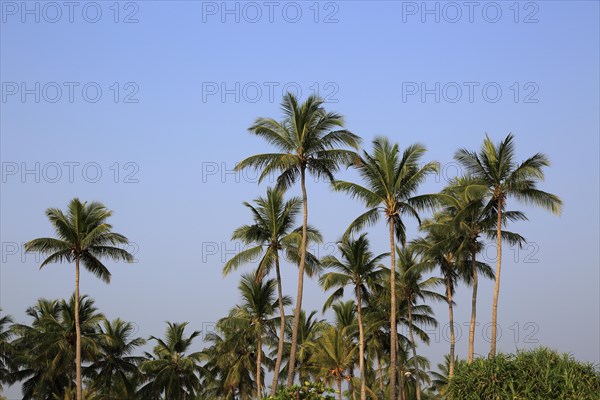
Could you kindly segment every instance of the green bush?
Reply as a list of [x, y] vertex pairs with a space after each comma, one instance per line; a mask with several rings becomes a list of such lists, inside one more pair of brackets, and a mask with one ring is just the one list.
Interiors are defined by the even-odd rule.
[[270, 396], [264, 400], [333, 400], [336, 398], [328, 394], [331, 393], [335, 393], [335, 391], [326, 387], [323, 383], [319, 382], [314, 383], [306, 381], [302, 386], [297, 385], [287, 388], [283, 388], [279, 390], [276, 396]]
[[565, 354], [561, 355], [554, 351], [546, 348], [539, 348], [531, 351], [522, 351], [514, 355], [508, 355], [500, 354], [491, 359], [477, 359], [470, 365], [463, 360], [457, 365], [454, 376], [449, 383], [447, 390], [447, 400], [454, 400], [600, 400], [600, 373], [592, 364], [579, 362], [569, 355]]

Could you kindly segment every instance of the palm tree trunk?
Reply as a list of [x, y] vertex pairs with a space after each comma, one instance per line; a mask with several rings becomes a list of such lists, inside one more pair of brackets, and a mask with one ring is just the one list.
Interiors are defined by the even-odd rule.
[[390, 275], [390, 288], [391, 292], [390, 297], [390, 303], [391, 307], [390, 312], [390, 365], [389, 369], [390, 399], [396, 399], [396, 347], [397, 335], [396, 312], [396, 299], [395, 276], [395, 241], [394, 222], [393, 217], [389, 217], [389, 229], [390, 251], [391, 264]]
[[399, 385], [398, 396], [398, 400], [404, 400], [405, 398], [405, 389], [404, 391], [405, 386], [404, 373], [403, 367], [399, 367], [401, 368], [398, 368], [398, 379]]
[[492, 326], [491, 341], [489, 357], [494, 357], [496, 354], [497, 323], [497, 310], [500, 285], [501, 260], [502, 254], [501, 228], [502, 216], [502, 210], [503, 202], [501, 197], [498, 197], [497, 231], [497, 255], [496, 266], [495, 283], [492, 310], [492, 320], [491, 322]]
[[308, 214], [307, 197], [305, 177], [305, 169], [301, 168], [301, 184], [303, 203], [303, 217], [301, 250], [298, 278], [298, 285], [296, 301], [296, 308], [294, 313], [294, 317], [292, 333], [292, 338], [288, 368], [287, 386], [289, 387], [293, 385], [295, 370], [296, 357], [298, 333], [300, 318], [300, 313], [302, 304], [303, 284], [304, 272], [306, 257], [307, 235], [307, 226]]
[[75, 292], [75, 308], [74, 312], [75, 316], [76, 344], [76, 400], [82, 400], [82, 388], [81, 365], [81, 336], [79, 314], [79, 285], [80, 277], [79, 258], [77, 255], [75, 262], [76, 273]]
[[256, 369], [257, 391], [257, 400], [259, 400], [262, 398], [261, 393], [261, 374], [262, 352], [262, 340], [260, 332], [257, 338], [257, 362]]
[[338, 388], [338, 400], [343, 400], [342, 395], [342, 383], [341, 379], [336, 379]]
[[357, 316], [359, 327], [359, 363], [360, 379], [361, 385], [360, 390], [361, 400], [366, 400], [366, 385], [364, 365], [364, 330], [362, 316], [362, 303], [360, 287], [358, 286], [356, 287], [357, 307]]
[[409, 299], [408, 303], [409, 335], [413, 352], [413, 355], [415, 367], [416, 396], [417, 400], [421, 400], [421, 393], [420, 374], [417, 353], [416, 346], [413, 333], [412, 314], [412, 305]]
[[453, 378], [452, 377], [454, 373], [455, 347], [455, 335], [454, 324], [452, 292], [452, 284], [450, 274], [449, 270], [446, 275], [446, 288], [449, 310], [450, 337], [450, 351], [449, 355], [450, 359], [449, 366], [449, 378]]
[[275, 396], [277, 388], [281, 364], [282, 359], [283, 355], [285, 335], [285, 312], [283, 302], [283, 298], [281, 280], [279, 260], [279, 255], [277, 250], [275, 256], [275, 264], [277, 284], [278, 294], [278, 300], [280, 316], [280, 331], [278, 341], [278, 349], [273, 379], [270, 392], [270, 396]]
[[478, 274], [476, 264], [476, 253], [474, 250], [472, 253], [472, 278], [473, 282], [472, 297], [472, 307], [470, 324], [469, 333], [469, 342], [468, 359], [468, 363], [471, 364], [474, 358], [474, 340], [475, 332], [477, 300], [478, 280]]

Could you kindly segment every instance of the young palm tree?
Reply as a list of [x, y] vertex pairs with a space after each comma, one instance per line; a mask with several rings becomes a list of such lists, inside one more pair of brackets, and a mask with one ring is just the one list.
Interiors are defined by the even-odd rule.
[[342, 400], [342, 380], [349, 378], [345, 375], [345, 371], [354, 366], [356, 354], [356, 347], [352, 347], [348, 352], [347, 337], [339, 330], [330, 325], [323, 333], [323, 334], [317, 341], [312, 343], [313, 353], [311, 357], [311, 365], [318, 370], [317, 376], [327, 382], [336, 381], [338, 390], [338, 399]]
[[325, 303], [324, 309], [328, 308], [333, 302], [343, 296], [345, 286], [352, 285], [356, 299], [359, 334], [359, 361], [361, 400], [366, 400], [366, 388], [364, 358], [365, 343], [364, 328], [362, 313], [363, 304], [367, 301], [371, 289], [377, 285], [382, 276], [383, 272], [378, 263], [389, 254], [385, 253], [375, 257], [369, 248], [369, 242], [365, 233], [357, 239], [347, 239], [338, 245], [343, 261], [341, 261], [333, 255], [327, 256], [322, 260], [322, 265], [337, 271], [324, 274], [320, 279], [321, 286], [326, 290], [338, 288]]
[[[241, 240], [244, 244], [252, 246], [237, 254], [225, 264], [223, 271], [226, 275], [244, 263], [253, 262], [260, 256], [256, 275], [260, 280], [275, 266], [280, 322], [277, 355], [270, 395], [274, 396], [277, 388], [285, 338], [285, 315], [280, 268], [280, 251], [285, 251], [288, 259], [293, 260], [301, 258], [298, 246], [301, 236], [300, 229], [294, 229], [295, 218], [299, 213], [302, 202], [300, 198], [294, 196], [285, 202], [283, 190], [268, 188], [266, 197], [259, 197], [254, 200], [254, 204], [244, 203], [252, 213], [254, 223], [250, 225], [244, 225], [236, 229], [232, 236], [232, 240]], [[320, 233], [309, 226], [307, 232], [311, 241], [317, 242], [322, 240]], [[311, 261], [315, 256], [309, 256], [306, 269], [307, 275], [312, 276], [315, 268]]]
[[502, 249], [502, 236], [501, 232], [503, 220], [502, 214], [505, 209], [507, 201], [511, 197], [529, 204], [537, 205], [548, 210], [557, 215], [561, 215], [562, 207], [562, 202], [558, 196], [539, 190], [537, 184], [544, 179], [543, 168], [550, 165], [549, 159], [543, 154], [538, 153], [520, 163], [516, 160], [514, 139], [514, 135], [510, 134], [496, 146], [487, 134], [479, 153], [464, 149], [457, 150], [454, 158], [463, 165], [471, 175], [483, 181], [488, 189], [489, 206], [497, 209], [497, 224], [496, 228], [497, 250], [494, 295], [492, 307], [492, 326], [490, 350], [489, 355], [493, 357], [496, 353], [497, 321], [497, 311], [500, 286]]
[[76, 198], [69, 203], [67, 214], [56, 208], [50, 208], [46, 210], [46, 215], [54, 228], [57, 238], [40, 238], [29, 241], [25, 245], [26, 252], [38, 252], [48, 256], [40, 266], [41, 268], [50, 263], [67, 261], [75, 263], [75, 317], [76, 339], [76, 386], [77, 400], [82, 400], [81, 355], [81, 334], [79, 320], [79, 294], [80, 262], [89, 271], [107, 283], [110, 282], [111, 275], [109, 271], [99, 259], [108, 257], [115, 261], [122, 260], [133, 262], [133, 256], [123, 249], [115, 246], [129, 244], [126, 237], [120, 234], [112, 232], [112, 226], [106, 221], [113, 213], [99, 202], [83, 203]]
[[200, 388], [200, 376], [204, 371], [200, 364], [201, 352], [187, 353], [193, 341], [201, 332], [193, 331], [190, 336], [186, 337], [184, 332], [188, 322], [178, 323], [167, 322], [167, 327], [164, 340], [151, 335], [150, 339], [157, 342], [152, 354], [145, 353], [148, 359], [141, 363], [140, 368], [150, 381], [138, 391], [139, 398], [149, 399], [160, 398], [163, 394], [165, 399], [174, 400], [189, 400], [195, 398]]
[[135, 383], [138, 376], [138, 366], [144, 358], [131, 355], [134, 350], [146, 342], [141, 338], [133, 338], [135, 326], [118, 318], [112, 321], [105, 320], [101, 323], [99, 336], [99, 354], [95, 361], [89, 366], [90, 370], [94, 371], [92, 380], [96, 389], [104, 395], [106, 399], [133, 399], [136, 391]]
[[[425, 179], [428, 174], [438, 170], [437, 164], [432, 162], [421, 165], [420, 161], [426, 150], [424, 146], [417, 144], [411, 145], [401, 154], [397, 144], [391, 144], [386, 137], [378, 137], [373, 142], [373, 154], [363, 151], [363, 155], [356, 163], [356, 168], [367, 185], [366, 187], [353, 183], [341, 181], [334, 182], [334, 189], [348, 193], [353, 197], [362, 200], [369, 209], [352, 223], [346, 232], [346, 236], [378, 221], [380, 217], [384, 216], [389, 227], [391, 270], [395, 268], [395, 256], [396, 238], [403, 245], [406, 241], [406, 235], [404, 222], [402, 217], [407, 214], [413, 216], [419, 221], [418, 211], [434, 205], [436, 195], [415, 195], [419, 186]], [[391, 274], [390, 285], [391, 308], [390, 321], [391, 334], [390, 339], [390, 377], [396, 377], [396, 341], [397, 333], [395, 283], [395, 274]], [[392, 378], [390, 382], [390, 398], [396, 398], [396, 379]]]
[[258, 118], [249, 129], [250, 132], [265, 139], [276, 148], [278, 152], [250, 156], [237, 164], [236, 169], [253, 168], [262, 170], [259, 182], [272, 173], [279, 173], [277, 183], [279, 188], [285, 189], [300, 179], [302, 193], [303, 219], [298, 278], [298, 283], [290, 359], [287, 383], [290, 387], [294, 379], [294, 368], [296, 356], [299, 315], [301, 311], [304, 273], [308, 235], [308, 201], [306, 187], [306, 172], [310, 173], [318, 177], [325, 177], [333, 181], [333, 173], [337, 171], [340, 165], [346, 163], [355, 156], [354, 152], [339, 147], [348, 146], [357, 149], [361, 138], [343, 129], [343, 117], [339, 114], [325, 111], [322, 98], [311, 96], [301, 105], [293, 94], [288, 93], [283, 97], [282, 106], [284, 117], [283, 121], [279, 122], [271, 118]]
[[397, 265], [398, 282], [397, 285], [399, 297], [405, 302], [407, 309], [409, 339], [413, 354], [415, 373], [414, 377], [416, 382], [416, 398], [421, 399], [421, 387], [420, 372], [417, 353], [417, 349], [413, 331], [414, 331], [413, 312], [418, 300], [432, 299], [433, 300], [445, 300], [445, 298], [432, 290], [441, 283], [439, 279], [434, 277], [424, 279], [423, 274], [429, 266], [424, 260], [418, 258], [415, 250], [412, 246], [396, 249], [398, 258]]
[[[242, 297], [242, 304], [233, 309], [229, 319], [233, 323], [240, 323], [244, 326], [248, 326], [255, 338], [256, 342], [256, 371], [257, 399], [262, 399], [262, 358], [263, 352], [262, 348], [263, 338], [268, 330], [272, 330], [277, 317], [273, 318], [273, 316], [276, 312], [278, 302], [275, 298], [275, 289], [277, 284], [275, 280], [262, 281], [258, 280], [256, 274], [243, 276], [239, 286]], [[292, 302], [287, 296], [282, 299], [283, 305], [288, 305]]]

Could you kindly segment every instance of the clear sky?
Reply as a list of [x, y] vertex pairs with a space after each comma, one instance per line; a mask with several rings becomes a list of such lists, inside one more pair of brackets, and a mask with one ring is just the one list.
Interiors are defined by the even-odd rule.
[[[600, 362], [599, 335], [599, 3], [595, 1], [487, 2], [416, 2], [372, 1], [304, 2], [203, 2], [199, 1], [72, 2], [1, 1], [1, 233], [2, 251], [0, 304], [4, 312], [26, 323], [25, 310], [39, 298], [67, 298], [74, 289], [74, 273], [71, 265], [52, 265], [39, 272], [35, 255], [24, 257], [18, 245], [30, 239], [53, 234], [43, 211], [48, 207], [65, 207], [70, 199], [100, 200], [114, 211], [113, 228], [129, 237], [138, 262], [132, 265], [108, 263], [114, 278], [108, 286], [84, 272], [81, 287], [110, 319], [118, 316], [137, 324], [141, 336], [162, 335], [165, 321], [190, 321], [191, 328], [208, 330], [238, 300], [238, 274], [223, 279], [220, 268], [237, 247], [228, 240], [234, 228], [251, 220], [242, 203], [264, 193], [268, 184], [257, 185], [254, 173], [231, 174], [234, 163], [249, 155], [270, 150], [268, 145], [245, 131], [257, 116], [280, 117], [279, 102], [285, 89], [305, 96], [316, 91], [327, 99], [327, 108], [345, 114], [348, 129], [362, 136], [367, 147], [376, 135], [386, 135], [403, 146], [420, 141], [430, 149], [425, 159], [441, 161], [445, 174], [428, 180], [421, 192], [437, 191], [457, 172], [451, 156], [458, 147], [479, 148], [486, 132], [497, 141], [512, 131], [516, 136], [519, 159], [543, 151], [553, 160], [542, 189], [561, 195], [566, 207], [561, 218], [513, 203], [510, 207], [526, 211], [531, 221], [511, 226], [530, 241], [524, 250], [505, 248], [498, 320], [502, 330], [499, 347], [504, 351], [544, 344], [596, 363]], [[341, 194], [332, 193], [325, 183], [311, 180], [309, 187], [310, 222], [322, 230], [327, 243], [313, 250], [319, 255], [332, 253], [332, 244], [364, 207]], [[491, 319], [492, 281], [481, 283], [476, 351], [486, 355], [488, 347], [482, 327]], [[432, 332], [432, 346], [419, 346], [435, 366], [449, 346], [440, 332]], [[462, 326], [470, 316], [469, 289], [460, 287], [457, 298], [457, 322]], [[306, 285], [305, 309], [320, 309], [325, 296], [310, 279]], [[379, 224], [369, 231], [376, 251], [386, 251], [386, 228]], [[286, 264], [283, 277], [286, 293], [295, 294], [296, 268]], [[457, 346], [459, 356], [466, 356], [468, 331], [463, 327]], [[447, 307], [436, 305], [436, 315], [443, 329], [447, 321]], [[493, 264], [496, 250], [491, 246], [485, 259]], [[409, 223], [412, 238], [417, 234], [415, 221]], [[353, 172], [339, 174], [353, 180]]]

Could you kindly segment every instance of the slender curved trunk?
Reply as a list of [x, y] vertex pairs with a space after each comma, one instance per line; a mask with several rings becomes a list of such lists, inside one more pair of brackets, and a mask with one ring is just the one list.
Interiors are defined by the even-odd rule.
[[81, 333], [80, 329], [79, 306], [79, 287], [80, 275], [79, 258], [77, 255], [75, 262], [76, 273], [75, 292], [75, 308], [74, 312], [75, 316], [76, 344], [76, 361], [75, 359], [76, 367], [76, 400], [82, 400], [82, 388], [81, 365]]
[[395, 275], [395, 245], [394, 222], [393, 218], [389, 218], [389, 229], [390, 251], [391, 264], [390, 275], [390, 303], [391, 307], [390, 312], [390, 364], [389, 371], [390, 399], [396, 399], [396, 349], [397, 335], [396, 312], [396, 298]]
[[261, 393], [261, 374], [262, 352], [262, 338], [260, 332], [259, 333], [257, 337], [257, 358], [256, 369], [257, 391], [257, 400], [259, 400], [262, 398]]
[[278, 342], [278, 349], [273, 379], [270, 392], [270, 396], [275, 396], [277, 389], [280, 370], [284, 347], [285, 323], [285, 311], [283, 303], [283, 297], [281, 280], [279, 258], [278, 250], [275, 254], [275, 264], [277, 284], [278, 294], [278, 301], [280, 316], [280, 328]]
[[475, 333], [476, 315], [477, 301], [478, 279], [478, 274], [476, 266], [476, 253], [477, 252], [473, 251], [471, 256], [473, 285], [472, 294], [472, 307], [470, 324], [469, 333], [469, 342], [468, 359], [468, 363], [471, 364], [474, 358], [474, 339]]
[[356, 289], [357, 305], [357, 316], [359, 327], [359, 360], [360, 382], [360, 390], [361, 400], [366, 400], [366, 385], [364, 365], [364, 330], [362, 316], [362, 302], [360, 289], [357, 285]]
[[377, 361], [377, 366], [379, 378], [379, 386], [382, 396], [385, 396], [385, 393], [383, 379], [383, 373], [382, 369], [380, 356], [378, 352], [376, 355]]
[[416, 396], [417, 400], [421, 400], [421, 393], [420, 374], [417, 353], [416, 346], [413, 333], [412, 312], [412, 305], [409, 299], [408, 304], [408, 308], [409, 330], [409, 335], [413, 352], [413, 356], [415, 368], [416, 376], [415, 374], [416, 390]]
[[295, 371], [298, 333], [301, 307], [302, 305], [303, 283], [306, 256], [307, 236], [307, 227], [308, 213], [305, 168], [301, 168], [301, 184], [303, 203], [303, 216], [301, 251], [298, 276], [298, 285], [292, 333], [292, 338], [288, 368], [287, 387], [293, 386]]
[[452, 378], [454, 373], [455, 347], [455, 341], [454, 318], [453, 313], [452, 284], [449, 270], [446, 275], [446, 290], [448, 302], [449, 312], [450, 336], [450, 351], [449, 355], [450, 359], [449, 364], [449, 370], [448, 379]]
[[502, 252], [501, 227], [503, 199], [499, 196], [498, 201], [497, 230], [497, 255], [496, 266], [495, 283], [492, 310], [492, 318], [491, 325], [492, 323], [491, 341], [489, 357], [493, 357], [496, 355], [497, 321], [497, 310], [500, 285], [501, 262]]
[[338, 398], [339, 400], [343, 400], [342, 395], [342, 383], [341, 379], [336, 379], [338, 388]]

